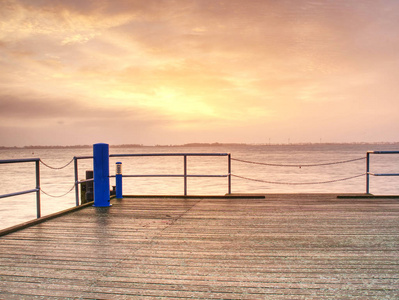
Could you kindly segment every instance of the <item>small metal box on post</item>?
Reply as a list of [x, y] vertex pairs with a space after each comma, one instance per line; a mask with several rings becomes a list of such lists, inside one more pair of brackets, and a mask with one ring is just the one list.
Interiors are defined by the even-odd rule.
[[122, 187], [122, 163], [120, 162], [116, 162], [116, 197], [117, 199], [121, 199], [123, 198]]

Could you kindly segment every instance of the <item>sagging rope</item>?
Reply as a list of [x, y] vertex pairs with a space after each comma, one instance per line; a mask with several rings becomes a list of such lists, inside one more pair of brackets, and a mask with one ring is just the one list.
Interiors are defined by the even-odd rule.
[[265, 183], [271, 184], [290, 185], [303, 185], [322, 184], [331, 183], [348, 180], [363, 176], [364, 176], [368, 173], [364, 173], [362, 174], [353, 176], [339, 179], [333, 180], [324, 181], [316, 182], [294, 182], [288, 183], [290, 182], [277, 182], [262, 180], [250, 178], [233, 174], [231, 174], [231, 176], [247, 180]]
[[58, 170], [63, 169], [70, 165], [74, 160], [74, 158], [65, 165], [61, 167], [53, 167], [47, 164], [40, 159], [40, 162], [45, 166], [51, 169]]
[[256, 162], [239, 159], [233, 158], [230, 159], [232, 160], [245, 163], [261, 165], [269, 166], [286, 167], [295, 167], [299, 168], [304, 167], [308, 167], [323, 166], [330, 165], [347, 163], [366, 159], [368, 157], [360, 157], [362, 158], [358, 158], [349, 160], [333, 162], [326, 163], [308, 164], [284, 164], [266, 163]]
[[[53, 198], [60, 198], [65, 196], [68, 194], [75, 188], [76, 184], [72, 184], [74, 185], [65, 193], [61, 195], [52, 195], [47, 192], [45, 192], [41, 187], [40, 190], [41, 192], [46, 195]], [[45, 166], [48, 168], [55, 170], [60, 170], [65, 168], [71, 164], [74, 160], [74, 158], [71, 158], [73, 159], [66, 164], [66, 165], [59, 167], [54, 167], [47, 164], [40, 159], [40, 162]]]
[[68, 194], [75, 188], [76, 184], [75, 184], [69, 189], [71, 190], [67, 190], [69, 191], [61, 195], [52, 195], [46, 192], [41, 188], [40, 189], [41, 192], [46, 195], [53, 198], [60, 198], [66, 196]]

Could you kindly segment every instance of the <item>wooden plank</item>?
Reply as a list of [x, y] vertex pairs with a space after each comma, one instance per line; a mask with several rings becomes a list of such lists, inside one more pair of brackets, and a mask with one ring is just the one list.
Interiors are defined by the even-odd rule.
[[399, 205], [398, 199], [382, 198], [339, 199], [335, 194], [272, 194], [264, 198], [199, 198], [141, 198], [113, 200], [113, 206], [106, 209], [89, 207], [0, 238], [0, 296], [7, 299], [32, 298], [61, 299], [65, 297], [111, 299], [151, 298], [244, 299], [269, 298], [278, 299], [362, 298], [375, 299], [397, 299], [399, 295]]

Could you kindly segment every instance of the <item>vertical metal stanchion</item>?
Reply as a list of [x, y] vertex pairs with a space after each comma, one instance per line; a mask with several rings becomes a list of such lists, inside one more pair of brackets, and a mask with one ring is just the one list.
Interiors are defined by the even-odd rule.
[[229, 152], [228, 157], [228, 194], [231, 194], [231, 155]]
[[184, 196], [187, 196], [187, 155], [184, 155]]
[[369, 194], [369, 180], [370, 164], [370, 154], [371, 153], [367, 152], [366, 169], [366, 194]]
[[79, 200], [78, 179], [78, 161], [76, 157], [74, 157], [74, 167], [75, 185], [75, 202], [76, 206], [79, 206]]
[[36, 195], [36, 202], [37, 218], [40, 218], [41, 216], [41, 209], [40, 192], [40, 160], [36, 160], [36, 190], [37, 188]]
[[110, 201], [110, 194], [109, 171], [109, 145], [104, 143], [93, 144], [93, 160], [94, 182], [94, 207], [106, 207], [111, 206]]
[[117, 199], [121, 199], [123, 198], [122, 187], [122, 163], [120, 162], [116, 162], [116, 197]]

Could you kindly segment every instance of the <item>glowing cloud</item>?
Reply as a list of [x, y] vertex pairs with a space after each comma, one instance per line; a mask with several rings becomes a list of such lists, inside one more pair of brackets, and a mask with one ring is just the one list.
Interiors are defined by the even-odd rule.
[[[399, 73], [399, 39], [394, 29], [399, 26], [399, 3], [395, 0], [385, 0], [381, 2], [349, 0], [317, 2], [309, 0], [275, 1], [208, 0], [190, 1], [96, 1], [4, 0], [0, 5], [0, 132], [3, 145], [48, 144], [71, 144], [86, 143], [85, 136], [117, 143], [129, 143], [244, 142], [286, 141], [289, 136], [293, 142], [330, 141], [395, 141], [399, 127], [396, 120], [399, 109], [397, 80]], [[62, 126], [66, 138], [48, 139]], [[126, 129], [115, 138], [114, 131]], [[37, 140], [30, 138], [33, 132]]]

